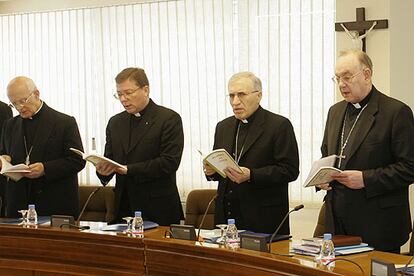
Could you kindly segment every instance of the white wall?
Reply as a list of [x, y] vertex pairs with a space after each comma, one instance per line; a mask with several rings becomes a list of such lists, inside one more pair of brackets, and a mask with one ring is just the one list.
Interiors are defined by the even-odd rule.
[[0, 14], [11, 13], [19, 13], [39, 11], [46, 11], [68, 9], [85, 7], [106, 6], [124, 4], [136, 3], [151, 2], [151, 0], [15, 0], [11, 1], [0, 1]]

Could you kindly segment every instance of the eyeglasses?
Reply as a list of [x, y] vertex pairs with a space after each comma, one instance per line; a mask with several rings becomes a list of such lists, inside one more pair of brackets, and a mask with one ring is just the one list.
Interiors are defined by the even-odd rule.
[[126, 98], [127, 99], [128, 99], [137, 91], [143, 87], [139, 87], [135, 89], [126, 90], [123, 92], [117, 92], [113, 94], [114, 98], [118, 100], [120, 100], [120, 99], [122, 96]]
[[345, 75], [346, 76], [336, 76], [332, 77], [332, 81], [337, 84], [339, 84], [342, 79], [342, 82], [347, 83], [347, 84], [352, 83], [354, 78], [363, 72], [365, 68], [361, 70], [353, 75], [349, 76]]
[[9, 103], [9, 107], [14, 108], [17, 110], [23, 108], [29, 101], [31, 97], [34, 93], [35, 92], [31, 92], [31, 93], [28, 97], [23, 99], [16, 102]]
[[257, 91], [245, 92], [239, 92], [231, 93], [227, 94], [227, 97], [231, 100], [229, 101], [233, 101], [234, 100], [236, 96], [241, 100], [242, 100], [248, 96], [249, 95], [260, 91], [255, 90]]

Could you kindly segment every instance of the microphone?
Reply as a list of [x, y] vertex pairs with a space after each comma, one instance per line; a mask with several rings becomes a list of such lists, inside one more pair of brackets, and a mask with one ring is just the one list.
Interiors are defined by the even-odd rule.
[[211, 205], [215, 199], [216, 199], [218, 195], [216, 193], [211, 200], [209, 202], [203, 215], [200, 223], [199, 226], [197, 237], [197, 241], [199, 241], [200, 233], [202, 227], [205, 219], [209, 210]]
[[76, 226], [77, 224], [79, 227], [80, 221], [82, 216], [85, 211], [85, 210], [93, 196], [102, 188], [104, 187], [102, 186], [97, 187], [96, 189], [92, 191], [85, 202], [83, 206], [76, 222]]
[[302, 209], [304, 206], [305, 205], [301, 204], [297, 206], [296, 206], [291, 210], [288, 212], [287, 213], [281, 222], [278, 226], [274, 233], [272, 235], [269, 243], [269, 247], [268, 252], [271, 253], [271, 247], [273, 240], [273, 239], [276, 235], [286, 220], [290, 214], [291, 213]]

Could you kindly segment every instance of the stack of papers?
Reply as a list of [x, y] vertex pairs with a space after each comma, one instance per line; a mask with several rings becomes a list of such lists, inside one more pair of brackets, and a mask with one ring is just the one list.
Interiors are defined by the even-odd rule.
[[[299, 243], [293, 243], [292, 245], [291, 252], [294, 253], [303, 255], [316, 256], [320, 253], [320, 246], [323, 240], [322, 238], [312, 238], [310, 239], [304, 239]], [[335, 246], [335, 255], [339, 256], [342, 255], [346, 255], [360, 253], [374, 250], [374, 248], [369, 246], [365, 243], [360, 243], [360, 244], [345, 246]]]

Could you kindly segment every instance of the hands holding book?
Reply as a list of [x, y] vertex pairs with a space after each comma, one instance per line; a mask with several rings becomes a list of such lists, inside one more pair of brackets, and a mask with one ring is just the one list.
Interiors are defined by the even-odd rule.
[[[226, 176], [230, 178], [230, 180], [234, 182], [239, 184], [246, 181], [250, 180], [250, 169], [249, 169], [245, 167], [241, 167], [239, 168], [243, 171], [242, 172], [241, 174], [238, 170], [236, 170], [231, 167], [227, 167], [227, 168], [223, 170]], [[203, 162], [203, 167], [205, 175], [210, 176], [216, 173], [216, 171], [209, 166], [206, 162]]]
[[[347, 170], [345, 171], [339, 172], [331, 174], [332, 179], [337, 181], [347, 187], [351, 189], [361, 189], [365, 187], [365, 184], [364, 184], [362, 171], [352, 170]], [[328, 184], [330, 183], [324, 183], [322, 184], [314, 185], [318, 188], [325, 190], [330, 190], [333, 188]]]
[[101, 161], [97, 163], [96, 162], [95, 168], [96, 166], [96, 171], [100, 174], [104, 176], [106, 176], [110, 175], [114, 173], [117, 173], [122, 175], [126, 175], [127, 173], [127, 167], [125, 166], [120, 167], [110, 162], [106, 161]]

